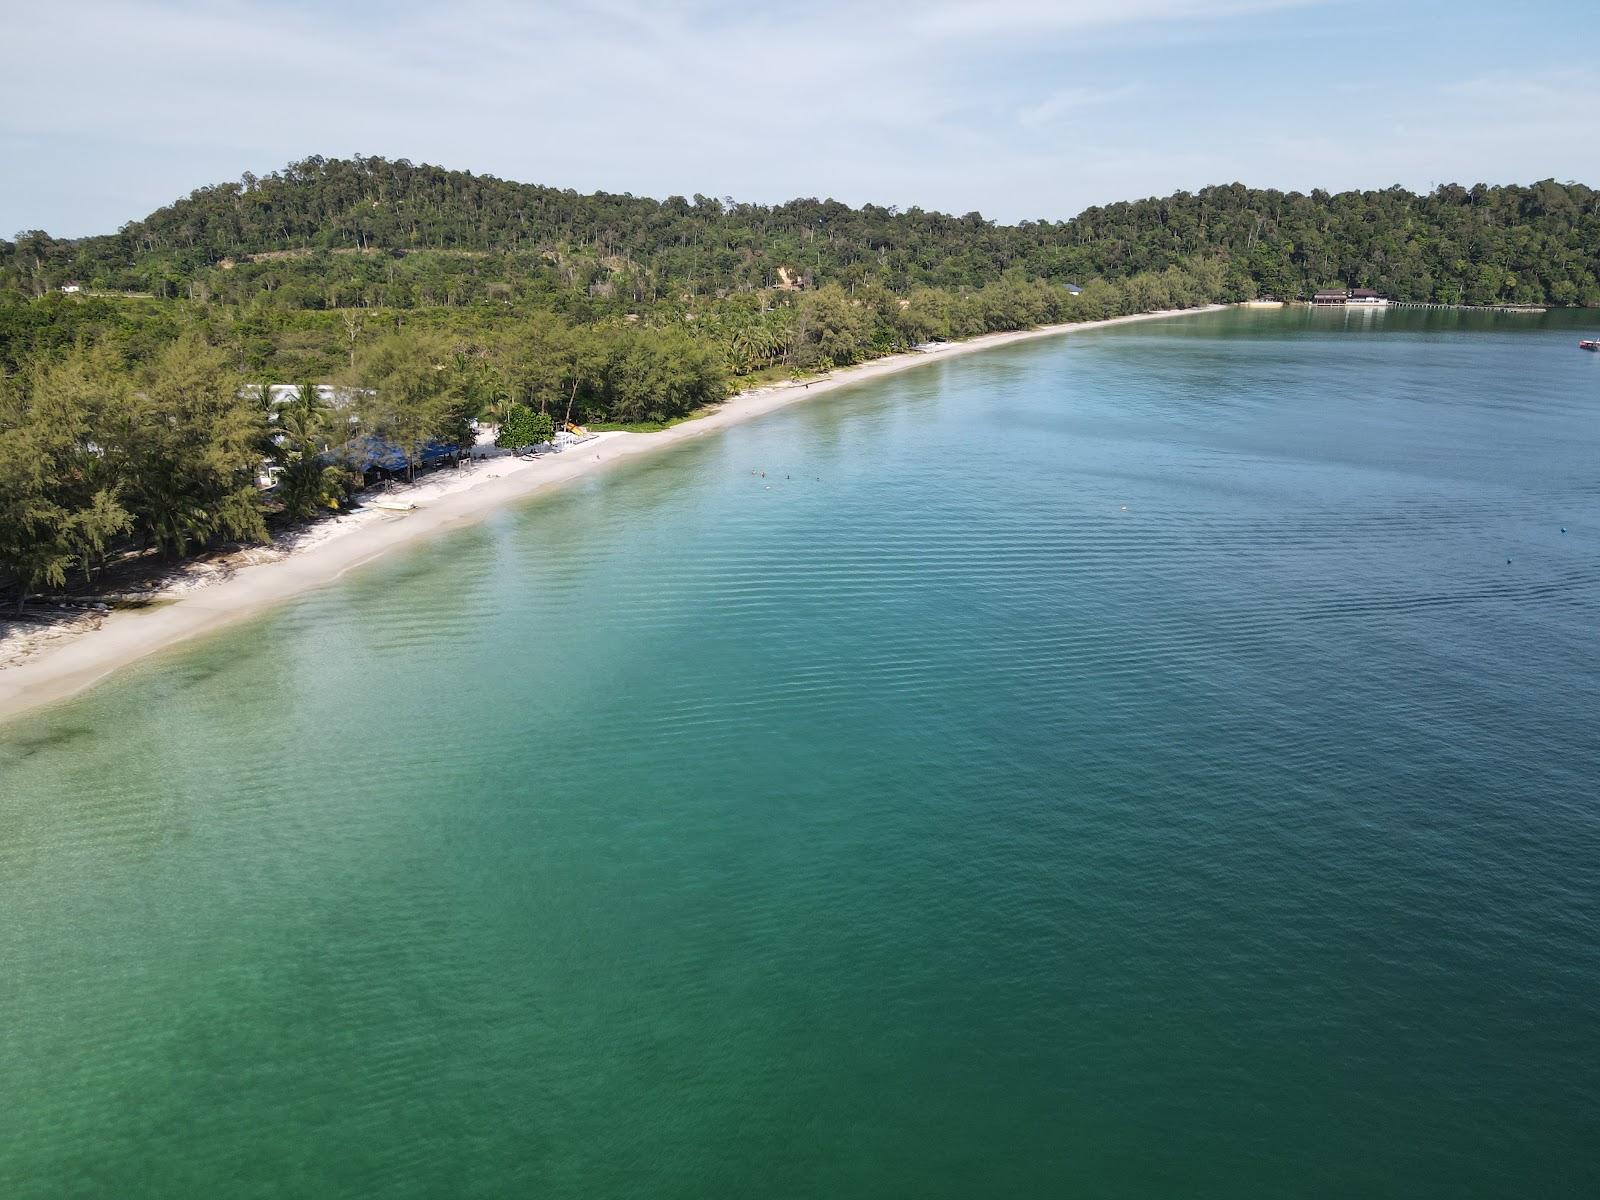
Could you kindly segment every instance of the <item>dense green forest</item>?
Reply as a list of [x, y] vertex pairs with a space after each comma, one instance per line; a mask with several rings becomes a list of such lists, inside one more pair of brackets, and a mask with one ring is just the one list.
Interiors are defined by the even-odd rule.
[[1443, 186], [1424, 196], [1401, 189], [1306, 195], [1232, 185], [1089, 209], [1069, 220], [999, 225], [982, 218], [805, 199], [767, 207], [700, 196], [659, 201], [627, 195], [581, 194], [400, 161], [360, 157], [348, 160], [311, 158], [271, 174], [205, 188], [110, 235], [69, 241], [32, 231], [0, 246], [0, 289], [32, 297], [70, 280], [101, 289], [242, 303], [263, 296], [287, 308], [412, 307], [542, 299], [590, 312], [619, 311], [677, 296], [720, 296], [772, 287], [787, 273], [813, 287], [832, 282], [849, 289], [875, 283], [903, 295], [916, 287], [973, 288], [1008, 275], [1072, 282], [1158, 271], [1198, 256], [1222, 260], [1236, 292], [1301, 295], [1331, 283], [1373, 287], [1403, 299], [1472, 302], [1600, 303], [1600, 194], [1585, 186], [1546, 181], [1527, 186]]
[[[471, 419], [496, 421], [508, 446], [568, 421], [648, 425], [678, 419], [725, 397], [737, 381], [828, 370], [933, 340], [1272, 294], [1289, 298], [1327, 285], [1371, 286], [1404, 299], [1600, 305], [1600, 193], [1570, 184], [1302, 195], [1229, 186], [1088, 210], [1069, 221], [998, 225], [982, 218], [804, 200], [775, 206], [576, 193], [380, 159], [311, 159], [267, 176], [203, 189], [111, 235], [68, 240], [33, 231], [0, 243], [0, 585], [18, 596], [93, 580], [107, 562], [139, 551], [176, 557], [227, 539], [254, 539], [342, 504], [371, 477], [374, 461], [411, 465], [467, 445]], [[290, 402], [273, 403], [264, 384], [301, 383]], [[345, 402], [335, 410], [315, 384], [333, 384]]]

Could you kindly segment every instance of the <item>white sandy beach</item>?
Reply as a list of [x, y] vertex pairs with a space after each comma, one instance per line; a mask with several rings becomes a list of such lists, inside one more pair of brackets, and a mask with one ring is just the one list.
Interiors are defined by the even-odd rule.
[[366, 507], [319, 523], [273, 547], [244, 554], [245, 563], [228, 572], [199, 570], [185, 573], [151, 598], [166, 601], [147, 609], [125, 609], [52, 630], [20, 632], [0, 641], [0, 682], [0, 720], [80, 692], [123, 666], [177, 643], [214, 630], [333, 580], [381, 555], [446, 530], [463, 527], [508, 504], [612, 464], [728, 427], [797, 402], [923, 364], [1009, 344], [1123, 323], [1220, 310], [1218, 305], [983, 336], [929, 350], [881, 358], [810, 382], [769, 386], [737, 394], [708, 415], [653, 433], [606, 433], [557, 455], [525, 459], [503, 456], [430, 476], [398, 495], [417, 503], [417, 509], [401, 514]]

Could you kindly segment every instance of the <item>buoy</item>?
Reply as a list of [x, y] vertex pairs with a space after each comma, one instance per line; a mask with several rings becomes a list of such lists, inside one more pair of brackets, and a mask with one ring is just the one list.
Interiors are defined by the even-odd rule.
[[1567, 533], [1567, 528], [1563, 526], [1559, 531], [1563, 534]]

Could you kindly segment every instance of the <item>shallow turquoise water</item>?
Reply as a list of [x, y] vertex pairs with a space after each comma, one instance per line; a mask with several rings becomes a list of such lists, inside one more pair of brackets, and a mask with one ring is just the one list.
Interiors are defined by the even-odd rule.
[[0, 1196], [1586, 1196], [1600, 1193], [1600, 363], [1576, 350], [1571, 320], [1229, 313], [1018, 347], [949, 362], [815, 401], [496, 517], [0, 731]]

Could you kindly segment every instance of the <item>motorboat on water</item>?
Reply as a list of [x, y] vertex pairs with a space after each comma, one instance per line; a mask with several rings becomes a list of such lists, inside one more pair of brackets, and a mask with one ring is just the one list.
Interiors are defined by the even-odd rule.
[[1594, 339], [1586, 339], [1580, 340], [1578, 344], [1580, 349], [1591, 351], [1600, 352], [1600, 338]]

